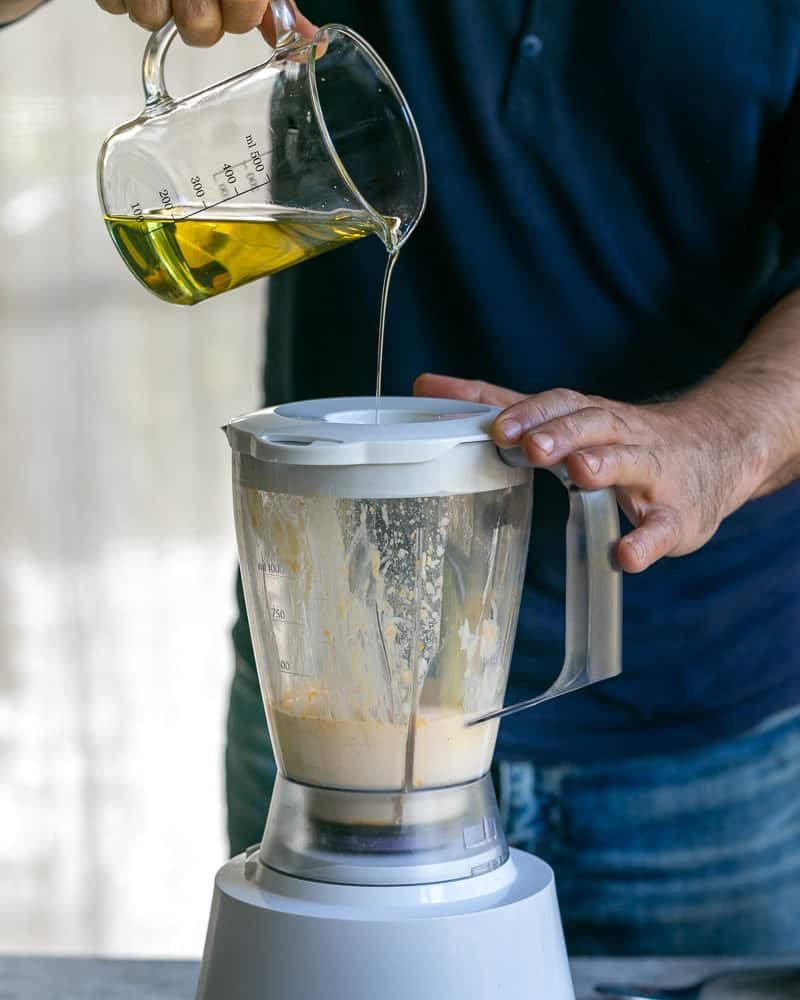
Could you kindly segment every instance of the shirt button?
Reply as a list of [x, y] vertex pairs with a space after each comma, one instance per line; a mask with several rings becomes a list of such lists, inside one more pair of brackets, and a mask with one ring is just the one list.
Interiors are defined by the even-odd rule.
[[543, 43], [541, 38], [537, 34], [531, 33], [522, 37], [519, 44], [519, 50], [521, 55], [526, 58], [535, 58], [540, 54], [543, 48]]

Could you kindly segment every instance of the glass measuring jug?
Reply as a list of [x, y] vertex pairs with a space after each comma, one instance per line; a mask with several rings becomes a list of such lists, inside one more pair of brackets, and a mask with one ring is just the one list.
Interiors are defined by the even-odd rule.
[[172, 21], [152, 35], [146, 47], [142, 71], [146, 102], [140, 117], [115, 129], [106, 139], [98, 160], [98, 187], [107, 228], [126, 265], [145, 287], [167, 302], [191, 305], [373, 233], [379, 236], [390, 251], [404, 244], [424, 210], [427, 187], [425, 162], [416, 126], [405, 98], [384, 63], [364, 39], [343, 25], [327, 25], [309, 42], [295, 34], [293, 12], [286, 0], [271, 0], [278, 45], [264, 64], [181, 100], [172, 100], [164, 82], [164, 59], [177, 30]]
[[[281, 773], [302, 784], [358, 791], [415, 791], [472, 782], [489, 771], [500, 716], [521, 706], [503, 706], [527, 558], [533, 499], [533, 470], [498, 451], [486, 432], [497, 410], [453, 400], [387, 399], [380, 426], [371, 422], [371, 399], [327, 400], [290, 404], [239, 418], [227, 428], [234, 460], [234, 501], [239, 554], [251, 631], [272, 740]], [[610, 553], [620, 533], [612, 491], [581, 491], [568, 484], [571, 514], [567, 531], [566, 656], [561, 674], [539, 701], [614, 675], [620, 670], [620, 579]]]

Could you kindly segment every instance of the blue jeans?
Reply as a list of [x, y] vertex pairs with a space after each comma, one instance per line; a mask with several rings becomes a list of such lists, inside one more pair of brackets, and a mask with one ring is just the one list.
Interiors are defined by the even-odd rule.
[[[538, 766], [532, 761], [500, 762], [493, 770], [501, 813], [510, 843], [546, 859], [555, 869], [562, 917], [571, 954], [726, 954], [797, 955], [800, 950], [800, 711], [790, 711], [747, 734], [703, 750], [592, 766]], [[233, 854], [260, 839], [275, 773], [254, 669], [240, 657], [233, 685], [228, 727], [227, 774], [229, 833]]]
[[554, 867], [567, 939], [571, 954], [727, 954], [800, 955], [800, 712], [791, 709], [747, 734], [703, 750], [592, 766], [537, 766], [528, 760], [495, 765], [501, 812], [510, 844], [539, 854]]

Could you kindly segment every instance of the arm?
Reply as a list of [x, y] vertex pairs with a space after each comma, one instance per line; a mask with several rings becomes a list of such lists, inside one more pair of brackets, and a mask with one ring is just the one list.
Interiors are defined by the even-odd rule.
[[635, 529], [621, 540], [617, 559], [628, 572], [642, 571], [662, 557], [693, 553], [712, 537], [722, 520], [750, 499], [768, 494], [800, 477], [800, 290], [781, 300], [761, 321], [739, 350], [704, 383], [669, 402], [633, 406], [560, 388], [531, 396], [483, 383], [423, 374], [414, 386], [418, 395], [449, 396], [504, 406], [491, 431], [500, 448], [520, 444], [530, 460], [539, 467], [565, 461], [571, 479], [582, 488], [616, 487], [619, 503]]
[[800, 290], [785, 297], [767, 314], [743, 345], [723, 367], [695, 392], [700, 399], [707, 397], [727, 409], [726, 416], [740, 441], [750, 439], [759, 454], [751, 454], [748, 464], [750, 477], [755, 487], [750, 498], [765, 496], [800, 478]]
[[7, 24], [25, 15], [45, 1], [43, 0], [0, 0], [0, 24]]

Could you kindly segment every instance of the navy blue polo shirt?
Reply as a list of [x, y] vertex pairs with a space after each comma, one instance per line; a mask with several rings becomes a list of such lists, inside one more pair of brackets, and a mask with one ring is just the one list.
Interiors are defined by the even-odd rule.
[[[722, 364], [773, 302], [800, 284], [800, 4], [787, 0], [533, 0], [306, 0], [300, 7], [318, 23], [339, 20], [359, 30], [383, 55], [411, 102], [430, 167], [430, 201], [424, 219], [402, 253], [391, 294], [384, 366], [385, 392], [407, 394], [417, 373], [430, 371], [481, 378], [530, 393], [561, 385], [634, 403], [681, 392]], [[595, 760], [692, 748], [744, 731], [777, 710], [800, 703], [800, 483], [734, 513], [702, 550], [625, 579], [623, 676], [508, 719], [500, 729], [499, 755], [547, 760]], [[377, 305], [386, 253], [377, 240], [366, 240], [285, 272], [271, 280], [265, 387], [268, 401], [374, 392]], [[564, 542], [565, 504], [560, 485], [544, 472], [537, 476], [533, 540], [507, 699], [520, 700], [541, 689], [558, 670], [563, 656]]]

